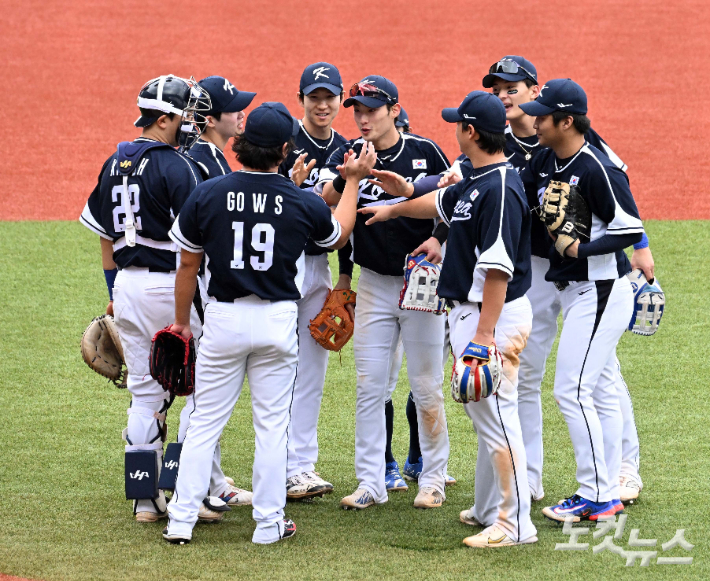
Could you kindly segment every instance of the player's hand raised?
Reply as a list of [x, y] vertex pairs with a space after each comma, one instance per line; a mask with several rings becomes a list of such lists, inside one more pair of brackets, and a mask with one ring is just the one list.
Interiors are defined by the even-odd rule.
[[395, 172], [372, 169], [372, 174], [377, 179], [369, 179], [368, 182], [379, 187], [388, 194], [395, 197], [411, 197], [414, 192], [414, 186], [403, 177]]
[[316, 163], [316, 159], [311, 160], [306, 166], [305, 159], [308, 154], [303, 152], [296, 160], [294, 164], [291, 178], [294, 184], [300, 187], [301, 185], [309, 175]]
[[357, 213], [364, 214], [372, 214], [372, 217], [366, 221], [366, 225], [370, 225], [379, 222], [388, 220], [395, 217], [394, 212], [395, 205], [382, 205], [380, 206], [370, 206], [359, 209]]
[[456, 183], [462, 180], [462, 176], [454, 169], [451, 169], [442, 176], [437, 185], [438, 188], [442, 188], [447, 187]]
[[350, 158], [355, 156], [354, 150], [350, 149], [349, 151], [344, 154], [343, 161], [341, 165], [336, 166], [336, 168], [339, 172], [342, 178], [346, 180], [347, 176], [345, 172], [345, 166]]
[[344, 165], [344, 169], [346, 176], [345, 180], [354, 179], [360, 181], [369, 175], [377, 160], [377, 157], [374, 145], [370, 142], [366, 142], [358, 156], [350, 155], [347, 161]]

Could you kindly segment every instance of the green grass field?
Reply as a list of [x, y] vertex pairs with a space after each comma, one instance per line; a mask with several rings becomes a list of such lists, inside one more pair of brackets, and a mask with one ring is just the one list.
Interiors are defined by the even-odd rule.
[[[249, 507], [233, 509], [219, 525], [197, 525], [191, 546], [179, 547], [166, 544], [159, 535], [164, 524], [137, 525], [123, 494], [123, 443], [119, 435], [125, 424], [129, 393], [117, 390], [87, 368], [79, 353], [79, 339], [87, 323], [106, 308], [107, 294], [101, 269], [98, 238], [76, 222], [0, 223], [0, 408], [5, 413], [0, 422], [0, 572], [42, 580], [145, 579], [193, 580], [408, 579], [551, 579], [612, 578], [709, 579], [708, 527], [702, 503], [708, 498], [710, 475], [707, 420], [709, 416], [710, 350], [708, 346], [710, 316], [703, 284], [710, 278], [710, 224], [706, 222], [651, 222], [646, 224], [668, 306], [658, 335], [648, 338], [625, 334], [618, 349], [626, 381], [632, 392], [642, 447], [642, 475], [645, 485], [640, 502], [627, 510], [629, 517], [621, 545], [626, 549], [631, 528], [640, 529], [640, 538], [658, 538], [657, 550], [682, 527], [695, 548], [688, 554], [678, 547], [664, 556], [693, 556], [691, 566], [625, 567], [625, 560], [611, 553], [593, 554], [591, 547], [601, 541], [587, 536], [580, 539], [591, 544], [586, 552], [554, 551], [569, 538], [539, 513], [544, 503], [532, 505], [539, 541], [536, 545], [475, 552], [460, 541], [477, 530], [458, 522], [458, 512], [473, 503], [476, 438], [461, 407], [446, 396], [451, 444], [449, 471], [460, 483], [447, 490], [447, 502], [440, 510], [420, 511], [411, 507], [417, 490], [391, 494], [389, 503], [360, 513], [338, 510], [339, 498], [355, 488], [354, 459], [355, 376], [351, 345], [331, 358], [320, 422], [321, 459], [317, 469], [336, 486], [334, 494], [309, 504], [288, 504], [286, 514], [297, 522], [298, 534], [287, 542], [265, 547], [250, 543], [254, 525]], [[552, 373], [548, 372], [543, 389], [546, 452], [545, 503], [570, 495], [575, 489], [573, 456], [567, 429], [551, 395]], [[250, 487], [253, 443], [249, 394], [246, 389], [222, 438], [223, 467], [241, 486]], [[407, 451], [408, 430], [404, 410], [408, 387], [404, 372], [396, 393], [395, 456], [403, 462]], [[180, 402], [171, 412], [169, 438], [175, 439]]]

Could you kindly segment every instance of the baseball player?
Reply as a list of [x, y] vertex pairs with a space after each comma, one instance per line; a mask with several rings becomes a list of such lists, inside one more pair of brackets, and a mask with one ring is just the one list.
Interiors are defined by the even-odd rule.
[[[557, 319], [561, 309], [560, 292], [545, 277], [549, 267], [550, 240], [541, 221], [534, 219], [532, 227], [532, 285], [528, 293], [533, 309], [533, 326], [526, 349], [521, 355], [519, 388], [519, 411], [528, 461], [528, 477], [534, 501], [545, 497], [542, 480], [543, 457], [541, 387], [546, 361], [557, 333]], [[508, 55], [490, 67], [489, 72], [483, 79], [483, 86], [499, 97], [505, 106], [508, 123], [506, 130], [506, 155], [510, 163], [520, 172], [545, 148], [539, 144], [534, 126], [534, 118], [525, 114], [519, 105], [535, 100], [540, 91], [536, 69], [530, 61], [520, 56]], [[630, 397], [617, 363], [613, 381], [622, 404], [624, 423], [622, 452], [625, 459], [621, 496], [624, 501], [633, 500], [642, 486], [638, 472], [638, 439]], [[645, 234], [643, 240], [635, 245], [631, 261], [632, 268], [641, 268], [653, 278], [653, 260]], [[605, 154], [619, 168], [626, 172], [627, 166], [591, 127], [585, 134], [586, 141]], [[530, 199], [531, 208], [538, 206], [537, 197]]]
[[[400, 219], [366, 228], [364, 217], [358, 216], [353, 233], [353, 261], [361, 266], [353, 345], [357, 372], [356, 451], [355, 466], [359, 485], [354, 493], [342, 499], [342, 508], [364, 508], [388, 501], [385, 483], [385, 458], [386, 436], [384, 408], [393, 358], [401, 335], [407, 359], [408, 374], [417, 409], [423, 465], [415, 507], [432, 508], [441, 506], [445, 499], [444, 482], [449, 451], [449, 443], [441, 387], [443, 379], [441, 356], [444, 340], [444, 318], [429, 313], [398, 309], [405, 256], [432, 235], [435, 224], [433, 219], [425, 220]], [[413, 182], [449, 169], [448, 161], [439, 147], [430, 140], [412, 134], [398, 133], [395, 122], [401, 110], [396, 86], [383, 76], [368, 76], [351, 87], [343, 106], [353, 107], [355, 120], [362, 137], [349, 142], [334, 152], [320, 176], [324, 198], [331, 206], [338, 203], [344, 182], [336, 170], [352, 149], [356, 154], [369, 142], [377, 149], [377, 168], [396, 172]], [[400, 201], [364, 179], [359, 188], [358, 207]]]
[[[329, 351], [320, 346], [310, 335], [308, 324], [321, 310], [332, 285], [327, 249], [311, 241], [306, 245], [304, 277], [301, 291], [303, 298], [297, 301], [299, 347], [297, 372], [292, 401], [286, 488], [288, 499], [304, 499], [332, 492], [333, 486], [314, 471], [318, 455], [317, 427], [327, 368]], [[331, 127], [339, 110], [343, 97], [342, 81], [338, 69], [333, 65], [322, 61], [305, 67], [300, 80], [298, 99], [305, 112], [294, 139], [295, 145], [279, 168], [279, 173], [292, 178], [302, 189], [313, 188], [318, 182], [318, 177], [330, 154], [347, 141]], [[305, 168], [304, 179], [296, 178], [294, 169], [299, 165]]]
[[244, 110], [250, 105], [256, 93], [238, 90], [232, 83], [222, 76], [209, 76], [199, 81], [200, 86], [210, 95], [211, 108], [206, 112], [207, 124], [199, 139], [195, 143], [190, 150], [190, 156], [207, 169], [209, 178], [227, 174], [232, 171], [223, 153], [225, 147], [230, 139], [243, 132], [245, 116]]
[[530, 517], [530, 500], [524, 448], [517, 408], [517, 378], [519, 355], [525, 345], [532, 323], [532, 311], [526, 292], [530, 285], [530, 213], [520, 177], [504, 156], [505, 109], [497, 98], [484, 91], [470, 92], [458, 108], [443, 109], [442, 116], [447, 122], [456, 123], [456, 137], [462, 151], [472, 163], [473, 172], [459, 184], [427, 194], [417, 199], [393, 205], [361, 208], [360, 212], [374, 215], [367, 224], [403, 216], [422, 218], [438, 215], [450, 226], [447, 249], [437, 293], [454, 304], [449, 317], [453, 350], [456, 355], [462, 354], [471, 341], [481, 345], [496, 345], [504, 357], [502, 381], [497, 394], [464, 405], [478, 435], [475, 504], [468, 519], [486, 527], [478, 534], [464, 539], [465, 544], [474, 548], [486, 547], [495, 548], [537, 542], [536, 531]]
[[[151, 376], [148, 368], [151, 340], [155, 333], [171, 322], [174, 308], [173, 290], [175, 278], [177, 246], [169, 240], [168, 233], [174, 218], [191, 192], [202, 180], [199, 167], [188, 157], [174, 148], [179, 145], [187, 152], [203, 125], [205, 109], [200, 110], [205, 94], [195, 82], [169, 75], [150, 80], [139, 92], [138, 102], [141, 114], [135, 125], [143, 130], [136, 141], [119, 143], [118, 151], [104, 163], [95, 189], [91, 194], [80, 218], [83, 224], [101, 237], [102, 260], [110, 298], [107, 313], [114, 315], [126, 359], [131, 406], [128, 410], [128, 425], [123, 435], [126, 442], [126, 496], [134, 499], [134, 514], [138, 522], [153, 522], [167, 515], [164, 493], [156, 491], [166, 432], [166, 413], [172, 401], [169, 395]], [[232, 494], [216, 459], [212, 474], [221, 474], [221, 490], [213, 490], [213, 495]], [[205, 520], [218, 520], [223, 513], [201, 506], [199, 515]], [[250, 503], [251, 492], [240, 491], [230, 500], [244, 504]], [[193, 325], [197, 332], [201, 324], [193, 310]]]
[[284, 518], [288, 425], [298, 357], [297, 304], [304, 263], [303, 252], [309, 238], [323, 247], [342, 248], [354, 226], [358, 181], [369, 173], [376, 155], [371, 145], [357, 158], [351, 157], [342, 169], [347, 179], [341, 202], [334, 215], [317, 195], [302, 191], [276, 171], [291, 147], [299, 126], [282, 103], [264, 103], [249, 114], [243, 135], [235, 138], [233, 149], [244, 169], [206, 182], [192, 193], [174, 224], [169, 235], [182, 249], [175, 290], [175, 322], [172, 329], [188, 338], [191, 334], [190, 306], [203, 253], [207, 256], [208, 303], [205, 312], [204, 332], [196, 364], [196, 405], [184, 445], [174, 500], [169, 505], [170, 519], [163, 535], [169, 542], [183, 544], [190, 541], [200, 502], [208, 488], [210, 458], [240, 394], [244, 378], [248, 377], [251, 393], [256, 444], [253, 474], [253, 517], [257, 524], [251, 541], [265, 545], [294, 536], [296, 529], [294, 522]]
[[[626, 275], [631, 269], [623, 249], [642, 240], [643, 228], [625, 173], [612, 162], [608, 156], [586, 141], [585, 135], [589, 130], [586, 95], [579, 85], [568, 79], [557, 79], [545, 83], [535, 101], [521, 104], [520, 109], [535, 119], [534, 125], [540, 145], [547, 148], [532, 159], [522, 175], [528, 197], [540, 200], [552, 180], [578, 188], [591, 213], [592, 225], [588, 243], [577, 240], [566, 248], [550, 247], [550, 266], [545, 278], [557, 287], [564, 317], [564, 323], [558, 347], [554, 394], [569, 428], [577, 463], [577, 479], [580, 485], [576, 493], [562, 503], [543, 509], [543, 515], [560, 522], [570, 515], [576, 520], [594, 520], [620, 512], [619, 480], [623, 421], [617, 390], [610, 379], [616, 366], [616, 345], [627, 325], [633, 309], [633, 293]], [[535, 236], [548, 236], [546, 232], [541, 232]]]

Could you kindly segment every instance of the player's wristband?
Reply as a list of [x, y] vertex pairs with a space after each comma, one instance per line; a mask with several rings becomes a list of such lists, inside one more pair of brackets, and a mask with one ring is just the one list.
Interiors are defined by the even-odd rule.
[[345, 188], [346, 182], [347, 181], [341, 177], [343, 176], [338, 175], [332, 182], [333, 188], [340, 194], [342, 194]]
[[649, 246], [649, 241], [647, 236], [645, 232], [642, 235], [642, 237], [641, 241], [633, 245], [634, 250], [638, 250], [646, 248], [650, 247]]
[[113, 301], [113, 289], [118, 270], [117, 267], [113, 269], [109, 270], [104, 269], [104, 273], [108, 290], [110, 301]]
[[445, 243], [447, 239], [449, 231], [449, 227], [444, 222], [440, 222], [436, 227], [432, 235], [434, 237], [438, 240], [441, 245]]

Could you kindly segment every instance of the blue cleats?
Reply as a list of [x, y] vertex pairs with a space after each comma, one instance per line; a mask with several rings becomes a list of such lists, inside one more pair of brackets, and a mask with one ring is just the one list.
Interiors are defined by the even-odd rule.
[[602, 517], [614, 516], [618, 511], [614, 501], [596, 503], [581, 497], [575, 494], [571, 497], [554, 506], [544, 508], [542, 511], [543, 515], [552, 520], [564, 522], [566, 518], [572, 517], [572, 522], [579, 522], [582, 520], [588, 520], [595, 521]]
[[[408, 457], [405, 463], [402, 473], [405, 481], [417, 481], [423, 469], [423, 461], [421, 455], [416, 463], [410, 463]], [[451, 486], [457, 483], [456, 479], [448, 474], [445, 475], [445, 486]]]
[[386, 463], [385, 479], [386, 489], [388, 491], [408, 491], [408, 486], [401, 476], [397, 461], [394, 462]]

